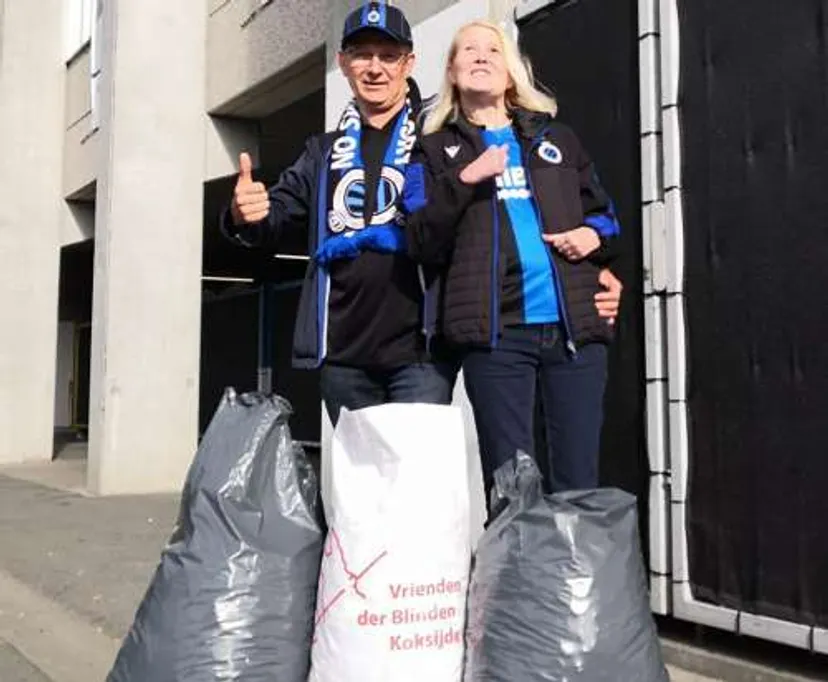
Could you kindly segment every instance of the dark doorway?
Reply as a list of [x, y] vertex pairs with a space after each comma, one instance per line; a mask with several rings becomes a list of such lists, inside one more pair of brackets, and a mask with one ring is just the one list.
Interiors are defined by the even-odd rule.
[[[65, 341], [72, 344], [69, 353], [71, 360], [69, 367], [60, 369], [69, 369], [70, 377], [60, 377], [69, 381], [69, 428], [55, 430], [55, 454], [62, 453], [65, 444], [87, 439], [89, 416], [92, 305], [94, 268], [94, 240], [89, 240], [61, 248], [60, 265], [58, 320], [62, 323], [70, 323], [74, 333]], [[64, 349], [59, 348], [57, 352], [62, 353]]]

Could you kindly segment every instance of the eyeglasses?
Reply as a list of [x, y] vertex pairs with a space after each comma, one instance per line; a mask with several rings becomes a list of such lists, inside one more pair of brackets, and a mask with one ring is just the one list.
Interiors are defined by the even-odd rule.
[[379, 62], [381, 67], [386, 70], [392, 70], [399, 67], [410, 54], [410, 52], [395, 50], [374, 51], [369, 49], [361, 48], [346, 49], [346, 53], [353, 67], [357, 69], [365, 69], [369, 67], [373, 64], [375, 57]]

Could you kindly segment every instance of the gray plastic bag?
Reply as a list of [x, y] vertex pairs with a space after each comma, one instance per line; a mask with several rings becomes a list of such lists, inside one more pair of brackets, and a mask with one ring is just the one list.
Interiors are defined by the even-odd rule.
[[531, 456], [521, 453], [496, 472], [494, 496], [506, 507], [489, 525], [479, 543], [469, 592], [465, 682], [669, 682], [649, 604], [648, 591], [640, 552], [635, 497], [617, 489], [603, 489], [543, 495], [541, 476]]
[[291, 408], [283, 399], [256, 394], [238, 395], [228, 388], [201, 443], [186, 480], [176, 527], [109, 676], [107, 682], [305, 682], [308, 676], [316, 593], [324, 537], [317, 517], [318, 486], [315, 475], [301, 447], [292, 441], [288, 424]]

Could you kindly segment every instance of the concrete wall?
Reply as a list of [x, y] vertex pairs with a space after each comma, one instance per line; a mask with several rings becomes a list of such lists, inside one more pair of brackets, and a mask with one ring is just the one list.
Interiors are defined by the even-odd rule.
[[513, 19], [516, 6], [519, 4], [519, 0], [489, 0], [489, 16], [496, 21], [510, 21]]
[[258, 164], [258, 126], [256, 122], [243, 119], [228, 119], [217, 117], [210, 117], [205, 120], [205, 165], [204, 172], [205, 182], [226, 176], [238, 173], [238, 158], [241, 151], [248, 151], [254, 159], [254, 164]]
[[64, 102], [63, 91], [64, 82], [62, 0], [42, 0], [38, 2], [3, 2], [0, 26], [0, 217], [0, 394], [0, 463], [50, 459], [51, 455], [54, 406], [59, 250], [62, 131]]
[[[196, 448], [198, 410], [204, 153], [206, 40], [207, 18], [203, 5], [163, 0], [111, 0], [104, 4], [100, 134], [104, 164], [97, 183], [90, 415], [89, 486], [94, 493], [108, 494], [179, 490]], [[146, 48], [150, 35], [155, 49]]]
[[91, 133], [88, 124], [91, 116], [87, 115], [63, 133], [62, 197], [71, 198], [83, 193], [85, 189], [96, 181], [103, 159], [100, 144], [100, 136], [98, 132]]
[[[90, 50], [88, 46], [73, 58], [67, 65], [65, 71], [65, 85], [63, 179], [63, 197], [72, 197], [95, 181], [101, 161], [98, 135], [91, 132]], [[70, 236], [70, 241], [63, 243], [70, 243], [74, 237]]]
[[274, 0], [264, 3], [260, 0], [237, 0], [229, 3], [223, 0], [208, 0], [207, 7], [209, 15], [207, 71], [207, 110], [213, 112], [267, 79], [303, 59], [324, 45], [328, 26], [327, 0]]
[[[206, 81], [205, 110], [224, 115], [204, 119], [205, 155], [204, 180], [209, 181], [235, 172], [239, 151], [247, 150], [257, 157], [256, 120], [319, 89], [324, 83], [324, 33], [327, 11], [322, 0], [299, 0], [262, 5], [258, 0], [208, 0], [205, 9], [208, 15], [208, 65], [202, 76]], [[66, 68], [66, 87], [63, 195], [70, 198], [87, 192], [105, 161], [99, 135], [90, 131], [91, 104], [89, 78], [90, 51], [86, 48], [73, 58]], [[89, 236], [73, 222], [72, 212], [66, 212], [64, 245]]]
[[91, 113], [90, 66], [90, 49], [88, 45], [72, 59], [66, 66], [65, 110], [64, 117], [66, 129], [69, 129]]
[[[328, 10], [322, 0], [298, 0], [261, 5], [260, 0], [207, 0], [208, 30], [205, 106], [206, 110], [220, 115], [204, 119], [205, 155], [204, 180], [208, 181], [235, 173], [239, 151], [247, 150], [257, 157], [257, 127], [255, 121], [316, 91], [324, 84], [324, 41]], [[90, 51], [88, 47], [73, 58], [66, 68], [66, 87], [63, 195], [69, 198], [86, 195], [105, 161], [99, 135], [90, 130], [91, 103], [89, 77]], [[72, 212], [66, 212], [64, 245], [89, 236], [73, 222]]]
[[[95, 207], [93, 202], [86, 201], [82, 202], [66, 201], [62, 202], [61, 211], [60, 246], [67, 246], [91, 239], [94, 234], [94, 225]], [[83, 192], [94, 193], [95, 187], [84, 188]]]

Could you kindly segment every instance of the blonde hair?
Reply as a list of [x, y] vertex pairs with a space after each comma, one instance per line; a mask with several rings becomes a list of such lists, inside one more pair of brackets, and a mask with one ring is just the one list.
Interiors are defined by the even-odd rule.
[[456, 119], [460, 113], [459, 91], [451, 80], [449, 73], [458, 50], [460, 37], [466, 30], [476, 27], [489, 29], [497, 34], [502, 45], [506, 67], [511, 83], [505, 95], [507, 109], [519, 108], [556, 115], [557, 111], [557, 103], [554, 97], [543, 92], [534, 82], [530, 63], [522, 57], [517, 45], [498, 24], [487, 20], [474, 20], [462, 26], [456, 33], [452, 41], [446, 64], [443, 84], [437, 101], [427, 117], [424, 127], [425, 134], [434, 132], [442, 128], [448, 120]]

